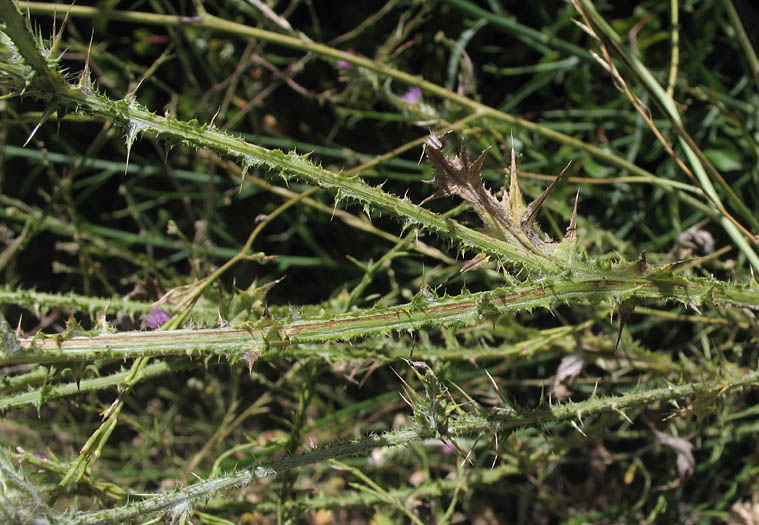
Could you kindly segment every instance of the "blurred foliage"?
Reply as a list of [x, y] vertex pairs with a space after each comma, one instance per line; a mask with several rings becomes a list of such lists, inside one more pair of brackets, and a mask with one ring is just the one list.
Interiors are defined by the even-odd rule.
[[[496, 317], [487, 322], [329, 343], [357, 357], [339, 362], [316, 344], [311, 358], [281, 357], [252, 366], [210, 361], [135, 384], [105, 449], [83, 479], [48, 503], [58, 509], [90, 510], [125, 503], [127, 494], [164, 491], [273, 457], [414, 423], [424, 403], [449, 411], [435, 416], [436, 426], [471, 398], [483, 405], [530, 409], [568, 398], [578, 401], [756, 369], [758, 353], [755, 312], [709, 305], [693, 310], [662, 304], [620, 306], [619, 311], [573, 304]], [[522, 175], [521, 190], [532, 199], [572, 160], [566, 179], [547, 200], [538, 222], [554, 239], [564, 236], [579, 186], [578, 247], [587, 256], [635, 261], [643, 251], [652, 265], [707, 257], [687, 268], [687, 274], [755, 284], [749, 262], [720, 225], [713, 211], [591, 54], [596, 45], [574, 21], [578, 15], [570, 3], [449, 0], [329, 3], [216, 0], [201, 5], [219, 18], [295, 36], [367, 57], [620, 156], [654, 176], [647, 181], [546, 136], [485, 118], [472, 118], [450, 136], [465, 136], [470, 155], [492, 146], [481, 175], [500, 197], [513, 141]], [[756, 392], [749, 387], [727, 396], [714, 392], [575, 422], [556, 422], [449, 443], [432, 441], [344, 460], [342, 466], [317, 464], [211, 498], [194, 508], [193, 522], [401, 522], [412, 514], [425, 523], [615, 523], [620, 522], [749, 523], [759, 497]], [[16, 96], [0, 100], [0, 265], [8, 289], [156, 301], [163, 293], [205, 278], [238, 252], [261, 219], [308, 185], [252, 168], [242, 184], [240, 167], [213, 154], [146, 135], [133, 144], [126, 167], [125, 130], [97, 117], [58, 114], [31, 134], [47, 108], [42, 101]], [[422, 92], [421, 100], [409, 102], [409, 87], [374, 72], [278, 45], [192, 26], [198, 5], [188, 0], [76, 2], [103, 10], [98, 16], [69, 17], [62, 31], [60, 66], [74, 79], [88, 63], [98, 90], [117, 100], [131, 94], [149, 110], [181, 120], [208, 123], [258, 145], [303, 153], [332, 172], [347, 171], [416, 140], [415, 145], [359, 172], [362, 179], [418, 203], [431, 194], [432, 167], [420, 161], [421, 143], [431, 129], [444, 130], [471, 113], [455, 103]], [[429, 250], [423, 252], [395, 219], [318, 191], [265, 226], [253, 249], [277, 259], [240, 262], [205, 291], [189, 325], [214, 327], [238, 316], [283, 318], [424, 300], [429, 289], [440, 295], [492, 289], [522, 279], [490, 261], [460, 275], [463, 255], [435, 236], [418, 234]], [[672, 7], [679, 12], [676, 80], [671, 87], [686, 128], [754, 218], [759, 216], [759, 75], [725, 1], [653, 0], [632, 3], [597, 1], [597, 10], [666, 89], [673, 60]], [[1, 435], [43, 495], [53, 491], [115, 397], [110, 388], [8, 412], [0, 421]], [[65, 332], [69, 316], [89, 330], [98, 325], [93, 311], [41, 304], [4, 303], [3, 316], [25, 334]], [[90, 378], [118, 371], [120, 363], [96, 363], [89, 369], [47, 367], [27, 384], [41, 388], [54, 379]], [[118, 20], [109, 9], [187, 16], [187, 24], [140, 24]], [[759, 12], [752, 1], [733, 2], [750, 46], [759, 47]], [[477, 229], [477, 216], [457, 199], [443, 198], [424, 205]], [[677, 142], [670, 123], [642, 87], [626, 77], [667, 140]], [[145, 315], [111, 309], [106, 321], [119, 330], [144, 328]], [[62, 23], [31, 7], [32, 25], [47, 39]], [[396, 357], [427, 351], [430, 374]], [[573, 353], [582, 357], [582, 369], [561, 378], [560, 368]], [[349, 214], [383, 232], [373, 235], [343, 219]], [[688, 459], [683, 440], [692, 445], [692, 474], [679, 468]], [[22, 391], [0, 378], [0, 392]], [[727, 206], [756, 235], [752, 222]], [[33, 370], [3, 370], [4, 377]]]

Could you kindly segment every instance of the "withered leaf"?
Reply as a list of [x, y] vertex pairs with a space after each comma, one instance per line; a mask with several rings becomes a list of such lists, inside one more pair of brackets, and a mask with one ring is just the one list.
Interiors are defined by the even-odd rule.
[[563, 357], [559, 365], [554, 382], [552, 391], [559, 401], [562, 401], [570, 396], [571, 392], [567, 388], [580, 373], [584, 365], [583, 355], [581, 351], [576, 351], [564, 357]]
[[759, 492], [754, 491], [752, 497], [752, 501], [736, 501], [732, 506], [727, 521], [727, 525], [759, 525]]
[[674, 450], [677, 455], [677, 465], [678, 473], [681, 479], [687, 477], [693, 473], [695, 466], [695, 459], [692, 452], [693, 445], [685, 440], [660, 431], [654, 430], [654, 433], [662, 444]]
[[132, 290], [124, 296], [123, 300], [142, 301], [154, 301], [161, 297], [166, 293], [159, 276], [146, 275], [144, 279], [136, 282]]
[[435, 169], [435, 176], [432, 182], [438, 187], [437, 191], [432, 195], [424, 200], [422, 204], [436, 198], [452, 195], [456, 195], [469, 203], [484, 223], [489, 234], [502, 238], [504, 237], [498, 234], [500, 229], [504, 228], [513, 233], [512, 224], [509, 218], [507, 208], [502, 205], [484, 185], [480, 174], [485, 157], [489, 148], [483, 151], [474, 162], [470, 163], [464, 139], [462, 139], [460, 154], [454, 157], [446, 157], [442, 150], [442, 139], [431, 133], [424, 145], [425, 153]]
[[[444, 196], [456, 195], [470, 204], [484, 224], [486, 233], [494, 237], [509, 241], [515, 241], [532, 251], [548, 242], [541, 239], [535, 228], [534, 221], [540, 208], [547, 197], [559, 182], [566, 169], [559, 175], [539, 197], [528, 206], [524, 204], [518, 183], [515, 152], [512, 147], [509, 189], [504, 192], [500, 201], [485, 187], [481, 175], [482, 165], [489, 148], [484, 150], [472, 163], [469, 159], [465, 142], [462, 138], [460, 153], [453, 157], [444, 155], [442, 138], [431, 133], [424, 145], [424, 151], [435, 169], [435, 175], [432, 182], [437, 188], [436, 192], [421, 203]], [[575, 213], [566, 238], [573, 242], [575, 229]]]

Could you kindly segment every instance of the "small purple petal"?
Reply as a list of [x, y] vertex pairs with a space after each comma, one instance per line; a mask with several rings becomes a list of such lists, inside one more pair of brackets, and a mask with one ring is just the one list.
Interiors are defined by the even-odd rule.
[[422, 90], [418, 87], [412, 87], [400, 98], [403, 100], [412, 104], [417, 104], [421, 101], [422, 95]]
[[[336, 63], [338, 68], [343, 69], [349, 69], [353, 67], [353, 65], [345, 60], [339, 59]], [[355, 52], [351, 50], [347, 50], [345, 54], [355, 55]]]
[[153, 330], [160, 328], [164, 324], [171, 318], [170, 314], [162, 309], [153, 309], [148, 315], [146, 319], [146, 323], [149, 328]]
[[456, 446], [451, 442], [447, 443], [445, 443], [441, 451], [445, 454], [451, 454], [456, 452]]

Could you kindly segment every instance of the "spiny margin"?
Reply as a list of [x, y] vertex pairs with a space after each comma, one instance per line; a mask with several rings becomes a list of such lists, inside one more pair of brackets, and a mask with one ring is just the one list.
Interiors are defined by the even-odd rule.
[[[26, 90], [26, 94], [46, 100], [60, 112], [72, 107], [77, 112], [111, 118], [125, 129], [128, 155], [134, 141], [140, 133], [153, 132], [173, 143], [183, 143], [193, 147], [206, 147], [238, 160], [245, 169], [264, 166], [277, 171], [286, 179], [293, 176], [312, 184], [340, 193], [341, 197], [352, 199], [396, 216], [405, 226], [416, 225], [451, 241], [461, 250], [483, 252], [542, 275], [558, 273], [560, 266], [548, 258], [468, 228], [452, 220], [443, 218], [405, 199], [391, 195], [358, 179], [336, 174], [317, 166], [308, 160], [307, 156], [262, 148], [225, 133], [210, 125], [204, 125], [196, 121], [181, 121], [156, 115], [137, 103], [132, 96], [116, 102], [97, 92], [85, 70], [77, 84], [69, 84], [62, 75], [51, 75], [49, 81], [55, 84], [50, 90], [29, 82], [35, 70], [16, 70], [12, 77], [20, 90]], [[0, 64], [0, 74], [6, 68]], [[55, 96], [50, 100], [51, 90]], [[13, 6], [14, 14], [19, 15]]]
[[37, 364], [108, 359], [114, 360], [146, 356], [170, 356], [205, 357], [216, 355], [234, 362], [255, 353], [257, 361], [281, 355], [289, 346], [307, 343], [356, 339], [368, 335], [415, 329], [431, 325], [467, 325], [503, 313], [553, 307], [560, 304], [580, 302], [613, 306], [632, 298], [678, 302], [685, 305], [712, 304], [759, 309], [759, 292], [740, 286], [703, 279], [632, 277], [620, 276], [616, 278], [593, 278], [577, 282], [561, 279], [549, 279], [528, 285], [500, 288], [490, 291], [441, 298], [384, 308], [371, 308], [323, 318], [277, 320], [258, 326], [160, 332], [131, 332], [59, 339], [19, 339], [20, 352], [0, 357], [0, 366], [29, 363]]
[[[413, 443], [418, 443], [435, 436], [432, 430], [416, 425], [376, 435], [370, 435], [358, 440], [333, 444], [298, 455], [279, 458], [253, 467], [216, 478], [200, 481], [189, 487], [178, 490], [170, 494], [161, 494], [117, 508], [78, 514], [68, 518], [66, 522], [71, 525], [75, 524], [123, 521], [158, 512], [166, 512], [180, 504], [191, 501], [198, 501], [218, 492], [247, 485], [259, 478], [268, 477], [286, 471], [346, 456], [367, 454], [377, 448], [407, 446]], [[484, 408], [475, 414], [453, 415], [447, 420], [446, 437], [450, 438], [480, 434], [484, 430], [496, 433], [508, 432], [521, 427], [539, 427], [547, 423], [579, 420], [588, 414], [616, 412], [660, 401], [672, 400], [705, 392], [717, 392], [724, 395], [728, 390], [748, 385], [756, 385], [759, 380], [759, 372], [754, 371], [740, 377], [728, 378], [709, 382], [701, 381], [669, 386], [647, 391], [634, 391], [616, 396], [594, 397], [584, 401], [561, 404], [529, 410], [514, 411], [498, 408], [488, 409]]]

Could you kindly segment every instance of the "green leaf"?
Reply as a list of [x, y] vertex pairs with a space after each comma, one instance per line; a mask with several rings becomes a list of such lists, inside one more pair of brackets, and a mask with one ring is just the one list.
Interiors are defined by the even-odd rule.
[[739, 159], [737, 152], [733, 150], [717, 149], [705, 149], [704, 153], [711, 163], [712, 162], [715, 166], [715, 167], [721, 171], [736, 171], [742, 169], [742, 165]]
[[583, 159], [582, 169], [586, 174], [594, 178], [607, 178], [613, 176], [616, 170], [616, 169], [609, 166], [605, 166], [597, 163], [592, 157], [588, 156]]
[[1, 337], [0, 355], [6, 357], [15, 355], [23, 351], [14, 333], [7, 322], [4, 317], [0, 316], [0, 339]]

